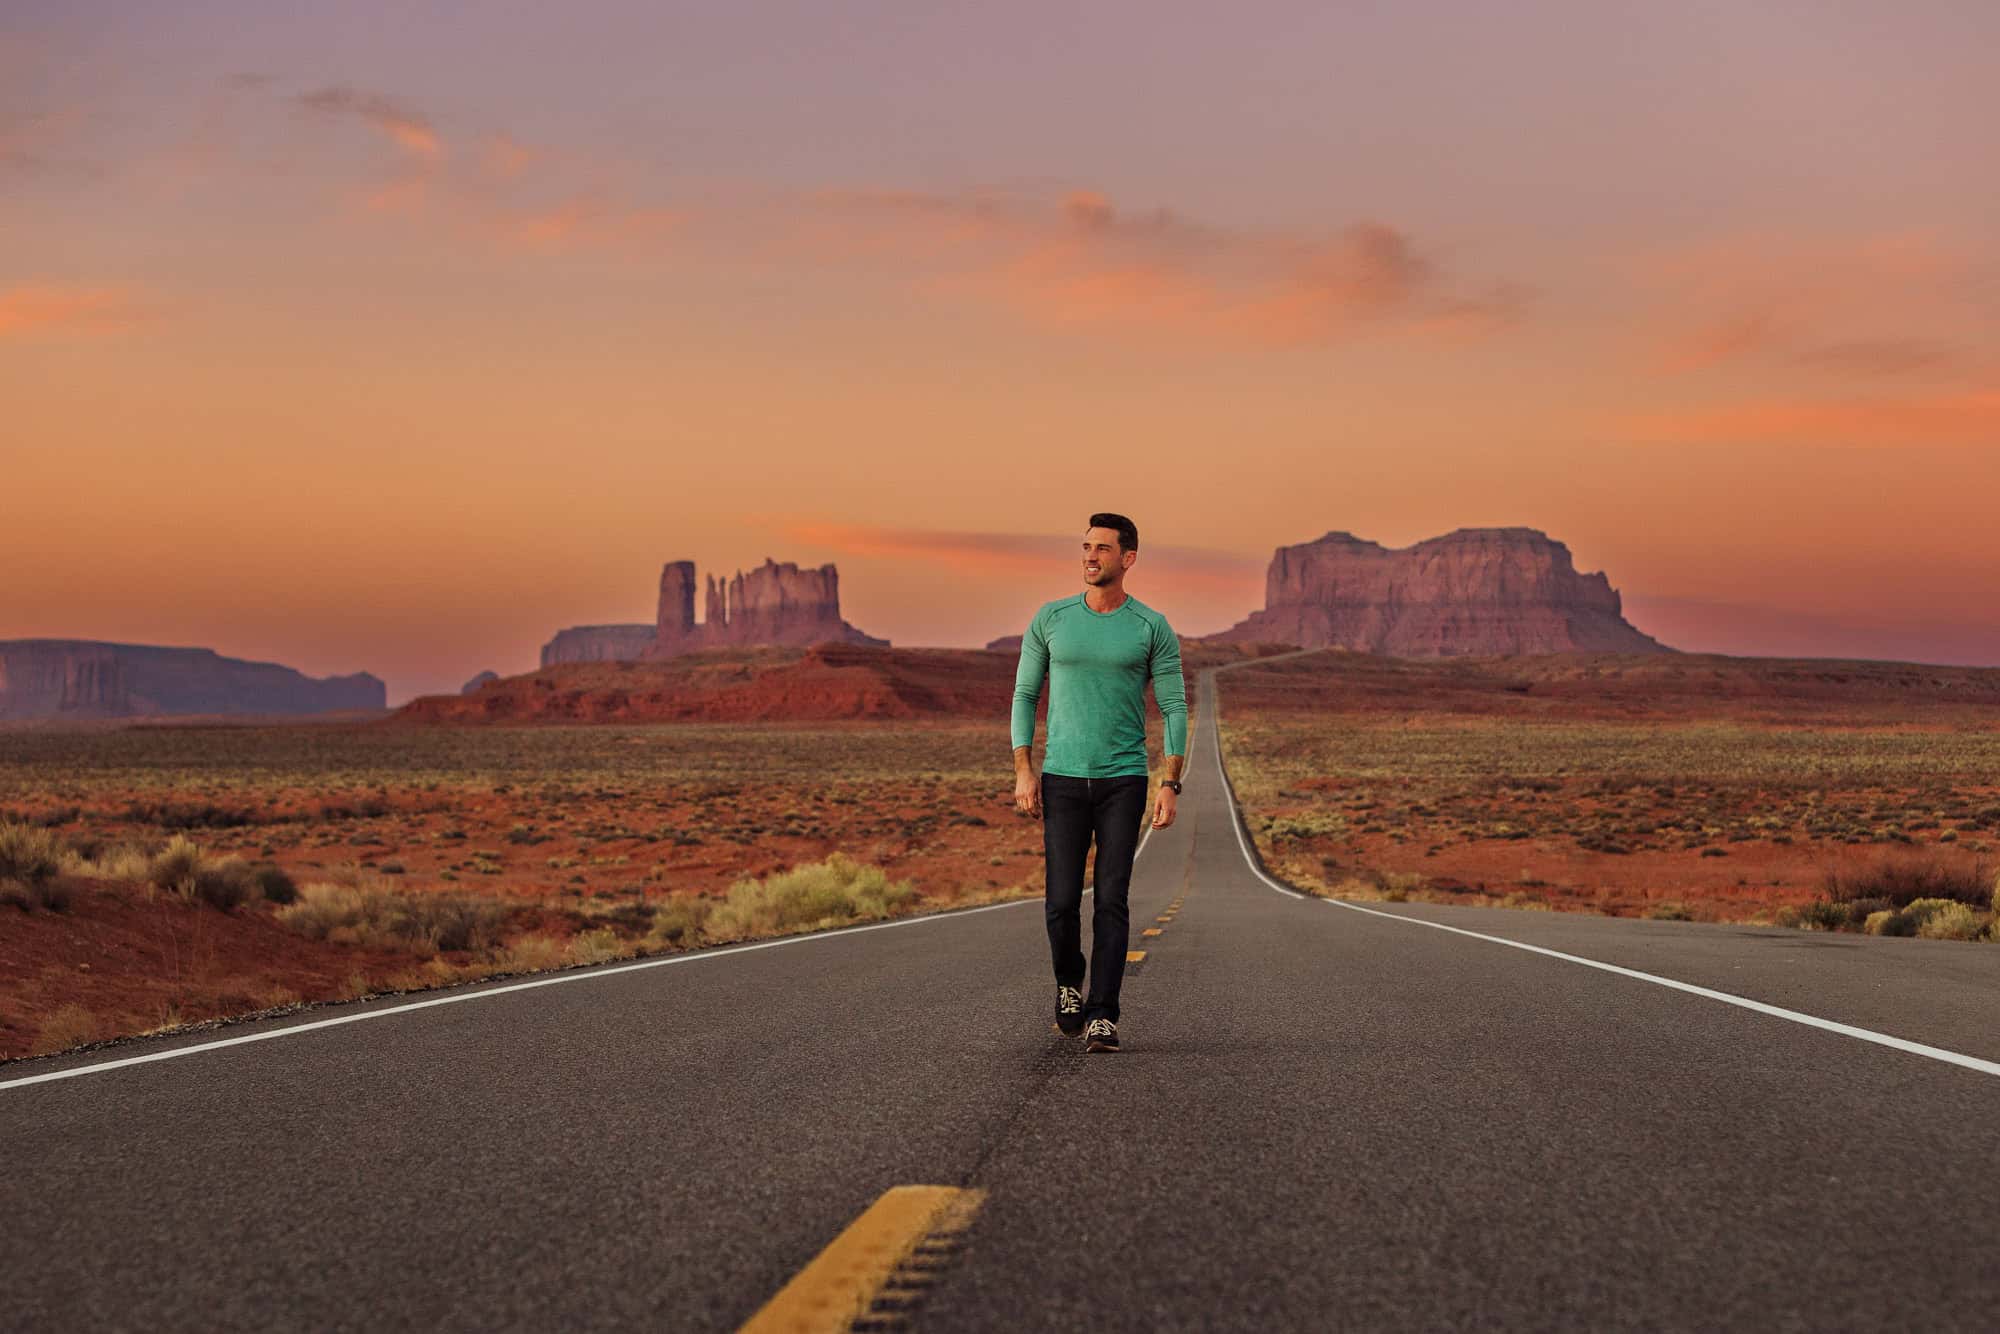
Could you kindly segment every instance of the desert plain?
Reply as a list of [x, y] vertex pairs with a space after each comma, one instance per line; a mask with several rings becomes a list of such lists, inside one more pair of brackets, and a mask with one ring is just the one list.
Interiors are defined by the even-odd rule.
[[[316, 1003], [446, 985], [1039, 894], [1042, 882], [1040, 827], [1012, 809], [1006, 714], [1014, 654], [840, 647], [836, 650], [730, 650], [663, 663], [566, 664], [374, 719], [273, 723], [160, 723], [7, 730], [0, 768], [0, 1059]], [[1990, 938], [2000, 831], [2000, 671], [1881, 663], [1601, 654], [1427, 660], [1189, 643], [1188, 674], [1219, 666], [1221, 746], [1253, 845], [1269, 870], [1311, 893], [1845, 930]]]

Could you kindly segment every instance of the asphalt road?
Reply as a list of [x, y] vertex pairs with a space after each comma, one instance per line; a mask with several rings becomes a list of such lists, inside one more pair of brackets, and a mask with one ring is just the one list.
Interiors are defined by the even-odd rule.
[[[219, 1048], [212, 1033], [0, 1070], [0, 1328], [15, 1329], [732, 1329], [887, 1188], [904, 1183], [978, 1186], [987, 1202], [913, 1319], [916, 1329], [1982, 1329], [2000, 1323], [2000, 1075], [1470, 934], [1468, 930], [1692, 984], [1991, 1063], [2000, 1060], [2000, 948], [1404, 905], [1363, 911], [1281, 893], [1257, 877], [1240, 847], [1208, 727], [1199, 726], [1181, 820], [1143, 849], [1133, 892], [1134, 943], [1149, 955], [1127, 975], [1121, 1054], [1092, 1056], [1050, 1030], [1051, 985], [1038, 905], [1015, 905], [632, 968], [391, 1013], [399, 1001], [320, 1011], [225, 1036], [263, 1035], [337, 1017], [375, 1017]], [[1177, 895], [1185, 905], [1158, 938], [1136, 936]], [[22, 1077], [84, 1067], [97, 1073], [26, 1085]], [[107, 1068], [109, 1061], [178, 1050], [186, 1056]]]

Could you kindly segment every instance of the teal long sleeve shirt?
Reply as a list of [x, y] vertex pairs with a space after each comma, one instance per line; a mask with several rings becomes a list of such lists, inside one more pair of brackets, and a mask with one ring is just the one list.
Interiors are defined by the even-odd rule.
[[1048, 602], [1037, 611], [1023, 637], [1012, 704], [1012, 742], [1015, 747], [1032, 745], [1044, 676], [1048, 687], [1048, 738], [1042, 771], [1085, 778], [1148, 774], [1143, 693], [1149, 679], [1163, 720], [1165, 753], [1184, 757], [1187, 749], [1187, 712], [1179, 640], [1164, 616], [1129, 595], [1113, 612], [1096, 613], [1079, 594]]

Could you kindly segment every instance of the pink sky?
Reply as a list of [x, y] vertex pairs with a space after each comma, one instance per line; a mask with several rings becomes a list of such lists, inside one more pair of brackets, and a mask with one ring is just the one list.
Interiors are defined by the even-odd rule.
[[278, 7], [10, 4], [0, 16], [0, 564], [0, 634], [203, 645], [320, 674], [370, 669], [396, 700], [529, 666], [561, 626], [648, 619], [663, 560], [724, 573], [765, 559], [839, 562], [847, 618], [901, 644], [975, 644], [1018, 629], [1037, 603], [1074, 588], [1073, 540], [1093, 508], [1135, 516], [1148, 548], [1130, 586], [1191, 635], [1224, 628], [1258, 604], [1270, 549], [1341, 528], [1395, 547], [1467, 525], [1541, 527], [1624, 592], [1633, 622], [1679, 648], [2000, 663], [2000, 187], [1988, 164], [2000, 9], [1950, 3], [1245, 5], [1232, 7], [920, 5]]

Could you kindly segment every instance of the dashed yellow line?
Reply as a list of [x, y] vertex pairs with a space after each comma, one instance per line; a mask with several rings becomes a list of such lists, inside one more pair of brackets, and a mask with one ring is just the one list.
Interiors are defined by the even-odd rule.
[[985, 1199], [984, 1190], [939, 1186], [906, 1185], [889, 1188], [741, 1327], [745, 1334], [813, 1334], [846, 1330], [869, 1309], [891, 1276], [921, 1245], [932, 1244], [963, 1231]]
[[1143, 961], [1146, 956], [1146, 950], [1128, 950], [1126, 960], [1129, 964]]
[[1142, 936], [1155, 937], [1162, 934], [1162, 928], [1154, 927], [1156, 928], [1147, 928], [1142, 930]]

